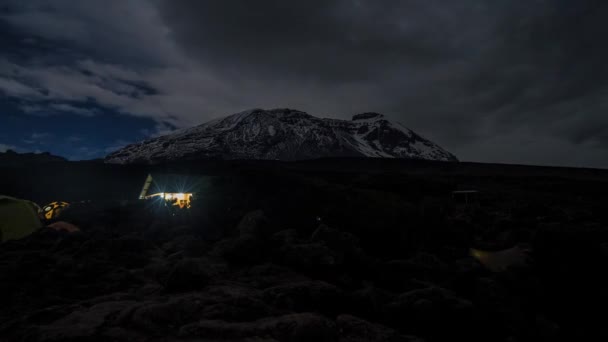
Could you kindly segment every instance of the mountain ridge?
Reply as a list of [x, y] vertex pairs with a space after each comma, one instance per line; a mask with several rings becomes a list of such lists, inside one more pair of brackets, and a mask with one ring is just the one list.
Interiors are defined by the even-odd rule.
[[65, 162], [68, 160], [65, 158], [60, 156], [54, 155], [49, 152], [41, 152], [37, 153], [31, 152], [23, 153], [19, 153], [10, 149], [4, 152], [0, 152], [0, 166], [16, 165], [31, 164], [52, 163], [57, 162]]
[[321, 118], [293, 109], [279, 108], [270, 110], [252, 109], [221, 118], [215, 119], [203, 124], [127, 146], [110, 154], [105, 158], [105, 162], [122, 164], [137, 163], [156, 163], [179, 160], [220, 159], [302, 160], [329, 157], [356, 157], [405, 158], [450, 161], [457, 161], [456, 157], [436, 144], [424, 138], [400, 124], [388, 120], [380, 113], [369, 112], [354, 115], [352, 120]]

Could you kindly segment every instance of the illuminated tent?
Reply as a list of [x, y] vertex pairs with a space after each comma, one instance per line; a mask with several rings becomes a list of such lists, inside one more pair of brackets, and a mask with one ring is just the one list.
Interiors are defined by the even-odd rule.
[[43, 215], [45, 220], [51, 220], [55, 218], [58, 218], [62, 211], [68, 208], [69, 207], [69, 203], [62, 201], [56, 201], [48, 204], [43, 207], [42, 210]]
[[39, 229], [42, 225], [38, 217], [38, 207], [35, 203], [25, 200], [18, 199], [6, 196], [0, 196], [0, 241], [2, 242], [12, 240], [20, 239], [29, 235]]
[[203, 177], [197, 177], [188, 175], [166, 174], [149, 174], [146, 178], [138, 199], [161, 199], [173, 205], [183, 208], [189, 208], [193, 198], [200, 188], [203, 181]]
[[470, 250], [470, 255], [477, 259], [485, 267], [494, 272], [499, 272], [506, 271], [508, 268], [516, 266], [524, 266], [528, 264], [530, 249], [518, 244], [518, 246], [498, 251], [485, 251], [472, 248]]

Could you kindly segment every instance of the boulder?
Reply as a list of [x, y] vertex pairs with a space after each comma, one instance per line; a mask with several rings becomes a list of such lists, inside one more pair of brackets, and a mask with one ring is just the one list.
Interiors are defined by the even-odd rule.
[[[395, 325], [407, 326], [415, 332], [425, 336], [448, 336], [455, 333], [464, 334], [464, 336], [470, 335], [474, 333], [474, 315], [473, 305], [470, 301], [458, 297], [448, 290], [434, 286], [405, 292], [400, 295], [392, 302], [387, 305], [386, 310]], [[437, 327], [443, 327], [439, 331]]]
[[327, 313], [337, 313], [344, 304], [344, 296], [342, 292], [338, 287], [322, 281], [303, 281], [289, 283], [269, 288], [264, 290], [263, 294], [266, 301], [278, 307], [293, 311], [315, 311]]
[[182, 338], [203, 338], [211, 340], [223, 340], [252, 339], [257, 338], [254, 340], [272, 338], [279, 341], [294, 342], [316, 341], [320, 342], [329, 341], [335, 341], [337, 332], [334, 322], [322, 316], [312, 313], [299, 313], [275, 317], [266, 318], [250, 322], [237, 323], [218, 320], [204, 320], [183, 326], [179, 329], [179, 336]]
[[264, 241], [254, 235], [249, 234], [245, 234], [234, 238], [230, 238], [219, 241], [212, 248], [211, 255], [223, 258], [230, 262], [238, 264], [253, 264], [262, 262], [265, 256], [266, 248]]
[[411, 258], [406, 260], [392, 260], [386, 263], [386, 270], [387, 274], [385, 276], [397, 282], [403, 282], [410, 278], [427, 279], [439, 280], [446, 275], [448, 269], [448, 265], [434, 255], [429, 253], [421, 252]]
[[384, 309], [388, 303], [394, 301], [396, 296], [389, 292], [373, 286], [366, 286], [366, 287], [353, 291], [347, 295], [347, 307], [350, 308], [349, 312], [353, 312], [357, 315], [363, 315], [366, 317], [383, 317], [385, 314]]
[[329, 227], [322, 223], [313, 233], [310, 240], [314, 243], [321, 243], [328, 247], [335, 253], [348, 269], [361, 274], [367, 274], [373, 267], [373, 261], [364, 252], [360, 246], [358, 238], [352, 234]]
[[527, 321], [529, 318], [525, 311], [525, 307], [520, 298], [515, 297], [503, 283], [490, 277], [478, 277], [474, 282], [472, 287], [473, 293], [473, 299], [478, 309], [484, 312], [483, 319], [487, 322], [481, 326], [481, 330], [490, 333], [504, 335], [521, 335], [529, 324]]
[[536, 315], [536, 341], [561, 341], [560, 334], [560, 328], [558, 324], [550, 320], [546, 317], [542, 315]]
[[347, 232], [341, 231], [330, 227], [322, 223], [311, 235], [311, 240], [314, 242], [324, 242], [330, 247], [336, 249], [347, 250], [352, 249], [358, 247], [359, 239], [353, 235]]
[[279, 259], [288, 266], [303, 270], [312, 271], [325, 271], [333, 269], [342, 264], [343, 260], [340, 254], [333, 251], [322, 243], [316, 242], [312, 243], [302, 243], [286, 244], [279, 249]]
[[263, 264], [255, 265], [238, 273], [238, 277], [239, 281], [249, 284], [254, 287], [259, 288], [266, 288], [283, 284], [309, 280], [309, 278], [294, 271], [288, 267], [277, 265], [273, 263], [265, 263]]
[[237, 230], [239, 235], [251, 235], [261, 237], [265, 237], [269, 236], [272, 232], [271, 227], [263, 211], [257, 210], [248, 213], [241, 219], [237, 226]]
[[122, 327], [134, 327], [149, 334], [161, 334], [165, 335], [175, 333], [180, 326], [190, 324], [202, 320], [219, 320], [233, 322], [246, 322], [278, 313], [263, 301], [260, 291], [237, 285], [222, 285], [220, 286], [210, 286], [202, 291], [193, 293], [172, 295], [165, 295], [157, 300], [144, 303], [127, 312], [123, 312], [118, 320]]
[[94, 305], [89, 308], [84, 308], [76, 310], [64, 317], [50, 324], [41, 326], [37, 329], [35, 341], [54, 341], [77, 340], [84, 340], [92, 338], [100, 332], [101, 327], [108, 323], [110, 317], [117, 314], [121, 311], [136, 304], [136, 301], [110, 301]]
[[402, 335], [395, 330], [382, 325], [369, 322], [357, 317], [345, 314], [342, 314], [337, 317], [336, 323], [339, 335], [338, 341], [343, 342], [421, 342], [422, 340], [416, 337]]
[[197, 313], [202, 309], [203, 303], [197, 295], [193, 294], [172, 298], [164, 302], [149, 301], [138, 304], [137, 306], [124, 311], [117, 317], [117, 322], [119, 326], [132, 328], [142, 332], [148, 335], [165, 335], [174, 333], [181, 325], [193, 322], [198, 319]]
[[450, 266], [452, 271], [457, 274], [466, 275], [478, 275], [484, 272], [483, 265], [478, 262], [477, 259], [471, 256], [467, 256], [453, 261]]
[[205, 264], [203, 259], [186, 258], [177, 262], [168, 275], [165, 285], [165, 292], [176, 292], [195, 291], [204, 288], [211, 280], [208, 268]]
[[66, 222], [62, 221], [58, 221], [48, 225], [47, 227], [59, 231], [61, 231], [69, 233], [73, 233], [80, 232], [80, 228], [77, 226], [73, 224]]
[[204, 255], [208, 252], [209, 248], [206, 242], [199, 237], [195, 235], [190, 234], [188, 235], [182, 235], [175, 238], [170, 241], [163, 244], [162, 248], [166, 253], [171, 254], [176, 252], [183, 251], [185, 257], [200, 257]]
[[280, 248], [281, 247], [288, 244], [294, 244], [300, 242], [298, 231], [295, 229], [285, 229], [274, 233], [271, 237], [271, 241], [273, 245]]

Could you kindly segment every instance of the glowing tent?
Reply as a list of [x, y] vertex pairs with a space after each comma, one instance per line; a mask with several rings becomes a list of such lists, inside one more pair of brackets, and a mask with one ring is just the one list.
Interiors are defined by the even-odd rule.
[[42, 225], [38, 216], [38, 207], [35, 203], [25, 200], [18, 199], [6, 196], [0, 196], [0, 241], [2, 242], [12, 240], [20, 239], [29, 235], [39, 229]]
[[194, 190], [200, 185], [200, 181], [193, 177], [185, 175], [155, 175], [149, 174], [145, 181], [139, 196], [139, 199], [162, 199], [167, 203], [182, 208], [190, 208], [192, 200], [194, 196]]

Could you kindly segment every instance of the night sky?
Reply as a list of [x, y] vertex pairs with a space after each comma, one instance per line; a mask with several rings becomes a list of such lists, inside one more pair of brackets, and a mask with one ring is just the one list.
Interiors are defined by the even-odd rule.
[[354, 114], [369, 111], [381, 112], [446, 148], [465, 161], [596, 167], [608, 168], [608, 1], [600, 0], [311, 0], [304, 1], [106, 0], [0, 0], [0, 150], [47, 151], [77, 160], [101, 157], [123, 145], [251, 108], [292, 107], [320, 117], [349, 118]]

